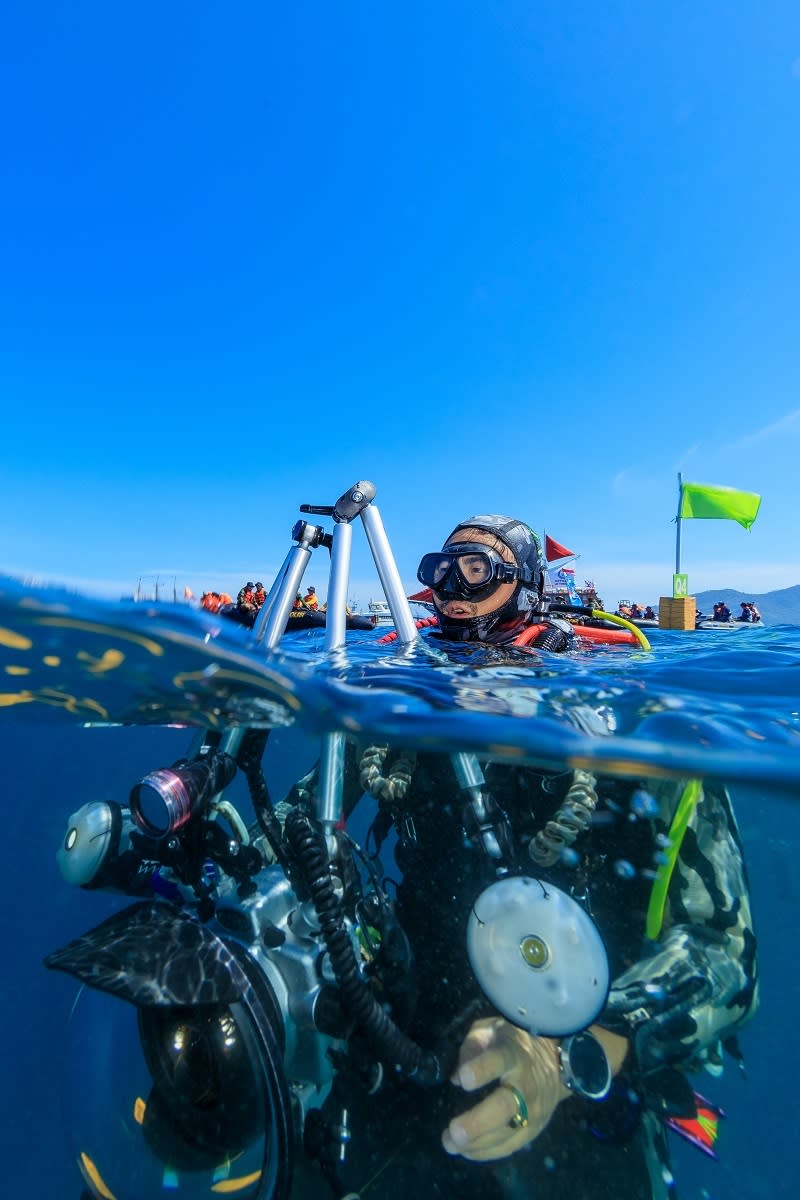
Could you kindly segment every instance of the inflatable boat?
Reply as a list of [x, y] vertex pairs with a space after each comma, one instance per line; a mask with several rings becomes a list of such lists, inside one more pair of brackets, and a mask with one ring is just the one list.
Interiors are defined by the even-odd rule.
[[[285, 633], [296, 633], [326, 627], [326, 610], [304, 608], [290, 610], [285, 629]], [[255, 622], [256, 614], [239, 609], [235, 604], [219, 609], [220, 614], [242, 625], [252, 628]], [[363, 614], [346, 614], [346, 629], [366, 631], [375, 628], [372, 618]]]

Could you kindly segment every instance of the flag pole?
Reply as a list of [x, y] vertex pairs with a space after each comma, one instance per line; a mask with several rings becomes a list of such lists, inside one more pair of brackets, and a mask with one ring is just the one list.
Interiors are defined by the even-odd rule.
[[682, 488], [682, 475], [678, 471], [678, 507], [676, 519], [676, 562], [675, 573], [680, 575], [681, 571], [680, 559], [681, 557], [681, 510]]

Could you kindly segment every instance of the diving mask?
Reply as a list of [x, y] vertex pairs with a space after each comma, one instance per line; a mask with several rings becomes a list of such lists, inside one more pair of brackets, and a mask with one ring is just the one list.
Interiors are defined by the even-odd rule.
[[456, 595], [477, 602], [490, 596], [501, 583], [532, 582], [531, 570], [504, 561], [496, 551], [481, 543], [459, 543], [442, 551], [425, 554], [420, 562], [417, 573], [418, 580], [439, 594]]

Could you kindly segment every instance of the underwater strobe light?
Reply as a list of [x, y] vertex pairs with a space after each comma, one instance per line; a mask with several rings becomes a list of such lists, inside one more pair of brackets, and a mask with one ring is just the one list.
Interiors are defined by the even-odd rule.
[[112, 870], [125, 851], [129, 849], [132, 824], [129, 812], [113, 801], [91, 801], [69, 816], [67, 830], [56, 856], [62, 876], [67, 882], [84, 887], [113, 886]]
[[478, 896], [469, 918], [467, 932], [468, 954], [477, 980], [487, 997], [510, 1022], [540, 1036], [561, 1037], [583, 1030], [599, 1015], [607, 1000], [610, 983], [608, 959], [600, 933], [588, 913], [574, 899], [556, 887], [528, 877], [510, 877], [494, 883]]
[[235, 760], [228, 754], [211, 751], [190, 760], [180, 760], [170, 768], [157, 769], [146, 775], [132, 790], [129, 801], [131, 815], [141, 830], [150, 836], [158, 838], [174, 832], [182, 826], [197, 812], [201, 810], [232, 781], [237, 770]]

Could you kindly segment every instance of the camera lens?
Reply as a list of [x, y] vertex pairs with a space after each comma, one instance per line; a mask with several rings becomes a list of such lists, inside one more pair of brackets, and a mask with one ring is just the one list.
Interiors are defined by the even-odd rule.
[[174, 832], [182, 826], [215, 795], [230, 783], [236, 772], [236, 761], [227, 754], [211, 754], [188, 762], [178, 763], [172, 768], [159, 769], [149, 773], [132, 790], [129, 801], [131, 813], [138, 826], [149, 836], [158, 838]]
[[176, 830], [188, 820], [192, 812], [192, 797], [181, 774], [167, 768], [150, 772], [133, 790], [130, 797], [131, 812], [136, 822], [144, 832], [152, 836], [159, 837]]

